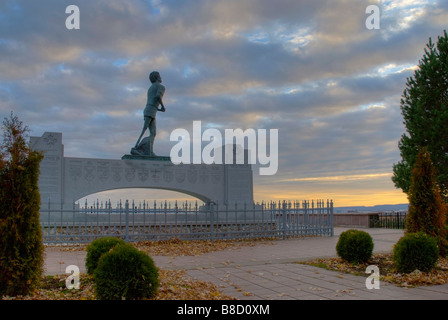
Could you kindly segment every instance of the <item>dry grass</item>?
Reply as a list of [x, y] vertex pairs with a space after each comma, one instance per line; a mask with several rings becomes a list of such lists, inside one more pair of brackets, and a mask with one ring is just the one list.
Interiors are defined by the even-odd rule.
[[[222, 294], [215, 285], [207, 282], [199, 281], [194, 280], [186, 276], [184, 271], [175, 271], [159, 270], [159, 275], [160, 287], [154, 300], [233, 300], [234, 298]], [[42, 279], [41, 287], [31, 295], [11, 297], [3, 297], [3, 300], [95, 300], [95, 294], [93, 277], [86, 274], [80, 274], [80, 289], [67, 289], [65, 283], [67, 275], [48, 276]]]
[[[229, 296], [223, 295], [215, 285], [209, 282], [199, 281], [193, 279], [187, 276], [184, 270], [176, 271], [159, 269], [159, 276], [160, 286], [155, 300], [233, 300], [234, 298]], [[211, 252], [229, 249], [235, 249], [244, 246], [254, 246], [258, 244], [269, 244], [269, 240], [212, 241], [181, 241], [177, 239], [153, 242], [148, 241], [132, 243], [135, 247], [151, 256], [196, 256]], [[31, 295], [26, 296], [6, 297], [1, 298], [6, 300], [95, 300], [94, 284], [93, 277], [86, 274], [80, 274], [80, 289], [74, 289], [70, 290], [66, 288], [65, 281], [68, 275], [64, 275], [48, 276], [42, 279], [41, 287]], [[85, 251], [88, 245], [73, 245], [71, 246], [51, 246], [63, 251]]]
[[340, 258], [327, 258], [315, 259], [310, 261], [302, 262], [301, 263], [315, 266], [335, 271], [357, 275], [366, 276], [365, 269], [370, 265], [375, 265], [379, 268], [381, 281], [385, 281], [401, 287], [412, 287], [428, 285], [438, 285], [448, 283], [448, 258], [440, 258], [435, 268], [429, 272], [422, 272], [418, 270], [407, 274], [398, 272], [394, 264], [392, 257], [392, 253], [387, 253], [385, 254], [374, 254], [368, 262], [354, 265], [345, 261]]

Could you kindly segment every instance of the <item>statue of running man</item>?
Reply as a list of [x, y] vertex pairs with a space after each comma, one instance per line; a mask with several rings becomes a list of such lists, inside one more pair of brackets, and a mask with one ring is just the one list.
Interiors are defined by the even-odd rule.
[[[156, 115], [157, 111], [165, 112], [166, 110], [162, 100], [163, 96], [165, 92], [165, 87], [161, 84], [162, 80], [160, 75], [158, 71], [154, 71], [150, 73], [149, 78], [152, 84], [148, 90], [147, 95], [147, 102], [146, 106], [144, 110], [144, 123], [142, 131], [140, 136], [138, 139], [134, 149], [139, 149], [139, 145], [142, 137], [148, 128], [150, 133], [149, 140], [149, 156], [157, 156], [153, 151], [153, 147], [156, 134]], [[162, 107], [159, 109], [159, 105]]]

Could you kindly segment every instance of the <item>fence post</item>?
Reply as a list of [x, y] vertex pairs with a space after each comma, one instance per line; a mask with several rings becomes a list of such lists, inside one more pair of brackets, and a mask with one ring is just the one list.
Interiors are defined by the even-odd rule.
[[305, 234], [306, 236], [308, 235], [309, 227], [308, 207], [308, 205], [307, 200], [303, 200], [302, 203], [304, 215]]
[[334, 231], [333, 216], [333, 200], [330, 200], [330, 209], [331, 225], [331, 236], [334, 236]]
[[51, 232], [50, 234], [51, 226], [51, 201], [49, 197], [48, 202], [48, 218], [47, 233], [49, 240], [51, 237], [50, 238]]
[[287, 213], [286, 206], [286, 202], [287, 201], [283, 200], [282, 207], [283, 225], [283, 239], [286, 239], [287, 237], [287, 219], [286, 215]]
[[214, 219], [213, 204], [214, 204], [211, 200], [208, 204], [210, 215], [210, 239], [213, 243], [214, 239]]
[[125, 205], [125, 241], [128, 242], [129, 242], [129, 202], [130, 201], [126, 200]]
[[394, 228], [395, 229], [399, 229], [399, 215], [398, 210], [396, 213], [395, 211], [396, 222]]

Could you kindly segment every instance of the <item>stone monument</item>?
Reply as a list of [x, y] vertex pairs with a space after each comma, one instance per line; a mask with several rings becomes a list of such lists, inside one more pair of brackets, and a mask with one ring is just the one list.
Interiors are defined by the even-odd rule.
[[[71, 211], [75, 202], [82, 198], [95, 193], [109, 190], [134, 188], [170, 190], [190, 195], [206, 203], [213, 202], [221, 204], [253, 204], [253, 175], [250, 163], [240, 164], [173, 164], [168, 157], [131, 156], [120, 159], [104, 159], [69, 157], [64, 156], [64, 146], [62, 142], [62, 133], [52, 132], [46, 132], [40, 137], [31, 137], [31, 149], [41, 151], [45, 154], [40, 166], [39, 189], [41, 196], [41, 208], [45, 210], [51, 205], [52, 210], [62, 209]], [[41, 219], [46, 219], [47, 215], [43, 215]], [[68, 211], [68, 219], [72, 213]]]

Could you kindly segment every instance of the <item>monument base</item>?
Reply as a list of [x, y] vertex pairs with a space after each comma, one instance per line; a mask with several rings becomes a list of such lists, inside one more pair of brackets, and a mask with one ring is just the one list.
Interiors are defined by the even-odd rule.
[[142, 155], [138, 155], [124, 154], [121, 159], [124, 160], [140, 160], [159, 161], [171, 161], [171, 158], [168, 156], [156, 156]]

